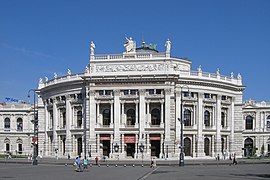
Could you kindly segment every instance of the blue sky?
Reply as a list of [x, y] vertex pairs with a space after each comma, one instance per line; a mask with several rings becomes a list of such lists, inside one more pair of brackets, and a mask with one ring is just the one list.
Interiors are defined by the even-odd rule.
[[164, 43], [168, 37], [172, 42], [172, 56], [187, 57], [192, 61], [192, 69], [196, 70], [200, 64], [203, 71], [215, 73], [218, 67], [221, 74], [229, 76], [231, 72], [241, 73], [246, 88], [243, 99], [254, 99], [258, 101], [270, 101], [269, 69], [270, 65], [270, 0], [159, 0], [147, 1], [143, 0], [129, 1], [119, 0], [109, 1], [101, 0], [97, 1], [85, 0], [50, 0], [46, 1], [36, 0], [23, 1], [19, 0], [2, 0], [0, 4], [0, 102], [4, 101], [5, 96], [28, 101], [27, 95], [28, 89], [37, 88], [38, 79], [47, 76], [50, 80], [55, 72], [60, 75], [66, 74], [68, 67], [73, 74], [82, 72], [88, 63], [89, 51], [89, 43], [92, 39], [96, 44], [95, 54], [120, 53], [124, 51], [123, 44], [125, 40], [125, 35], [133, 37], [139, 46], [143, 36], [146, 43], [156, 44], [159, 51], [165, 51]]

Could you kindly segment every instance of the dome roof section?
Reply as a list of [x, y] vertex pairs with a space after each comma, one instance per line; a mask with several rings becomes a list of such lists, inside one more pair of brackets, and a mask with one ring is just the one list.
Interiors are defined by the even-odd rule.
[[157, 51], [156, 48], [157, 45], [155, 44], [145, 44], [145, 42], [142, 42], [141, 46], [136, 48], [136, 53], [159, 53], [158, 49]]

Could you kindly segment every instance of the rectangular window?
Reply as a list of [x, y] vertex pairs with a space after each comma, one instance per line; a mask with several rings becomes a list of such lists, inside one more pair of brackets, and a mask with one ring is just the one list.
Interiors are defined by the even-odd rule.
[[150, 89], [149, 92], [149, 94], [154, 94], [154, 89]]
[[161, 89], [157, 89], [156, 92], [156, 94], [161, 94]]
[[270, 120], [267, 120], [267, 128], [269, 128], [270, 130]]
[[124, 95], [128, 95], [129, 93], [129, 91], [127, 90], [125, 90], [123, 91]]
[[136, 90], [130, 90], [130, 94], [135, 95], [136, 95]]
[[99, 90], [99, 95], [104, 95], [104, 91], [103, 90]]
[[206, 93], [205, 92], [204, 97], [207, 99], [211, 98], [210, 94]]
[[227, 96], [223, 96], [222, 95], [221, 100], [227, 100]]

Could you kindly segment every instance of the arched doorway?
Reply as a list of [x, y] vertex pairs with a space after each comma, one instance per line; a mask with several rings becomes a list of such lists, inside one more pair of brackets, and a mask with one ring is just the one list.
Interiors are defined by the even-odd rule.
[[210, 154], [210, 142], [209, 138], [205, 138], [204, 141], [204, 152], [206, 156], [209, 156]]
[[244, 156], [249, 156], [247, 157], [252, 156], [253, 141], [251, 138], [247, 138], [246, 140], [245, 138], [244, 145]]
[[80, 138], [82, 137], [78, 138], [77, 143], [77, 151], [78, 155], [81, 155], [82, 151], [82, 138]]
[[191, 142], [190, 138], [185, 138], [184, 141], [184, 150], [185, 156], [191, 156]]

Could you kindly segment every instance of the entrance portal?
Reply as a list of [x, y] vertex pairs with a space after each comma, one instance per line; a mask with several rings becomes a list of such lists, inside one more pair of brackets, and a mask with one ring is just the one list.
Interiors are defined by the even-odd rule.
[[78, 138], [77, 143], [77, 152], [79, 156], [81, 155], [82, 151], [82, 138]]
[[135, 149], [135, 143], [127, 143], [127, 156], [132, 156], [134, 159]]
[[103, 147], [103, 156], [105, 156], [109, 157], [110, 151], [110, 140], [104, 140], [102, 141]]
[[159, 157], [160, 153], [160, 140], [151, 140], [151, 156], [154, 156]]

